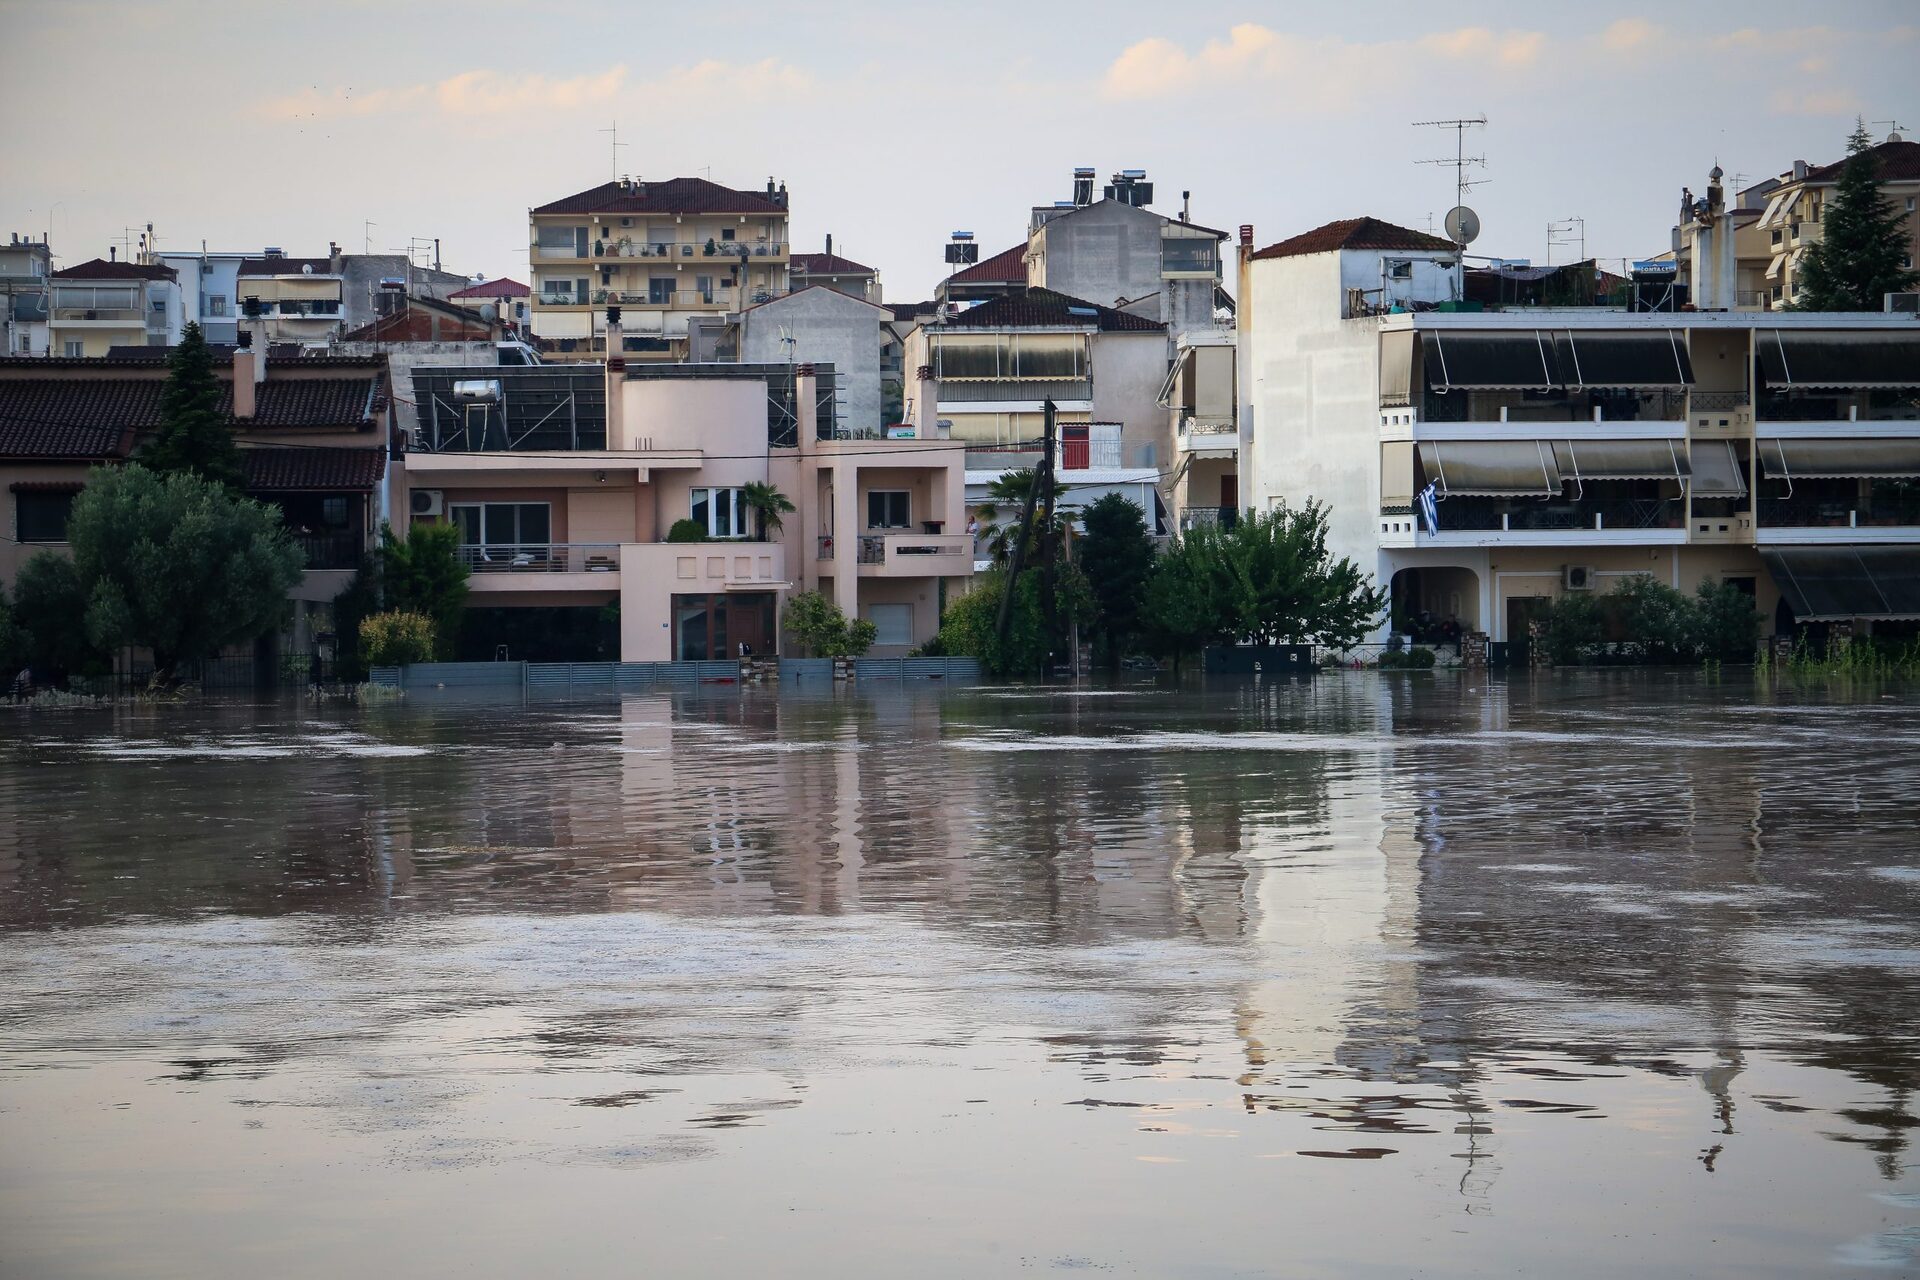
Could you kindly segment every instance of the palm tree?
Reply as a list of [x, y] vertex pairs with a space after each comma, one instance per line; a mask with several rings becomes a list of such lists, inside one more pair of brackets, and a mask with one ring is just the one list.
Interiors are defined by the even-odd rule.
[[[995, 478], [988, 487], [989, 500], [976, 508], [976, 516], [986, 526], [985, 541], [989, 556], [1002, 566], [1008, 562], [1018, 536], [1019, 520], [1028, 494], [1035, 482], [1037, 472], [1032, 467], [1004, 472]], [[1067, 492], [1069, 487], [1056, 483], [1054, 487], [1055, 507], [1051, 527], [1047, 526], [1043, 512], [1036, 503], [1033, 537], [1029, 545], [1029, 555], [1033, 554], [1049, 535], [1057, 535], [1070, 523], [1058, 506], [1059, 497]], [[997, 523], [1003, 503], [1012, 508], [1013, 519], [1005, 524]]]
[[797, 508], [785, 495], [771, 484], [762, 482], [747, 482], [742, 489], [742, 502], [755, 516], [757, 541], [766, 541], [769, 533], [783, 529], [783, 515], [795, 512]]

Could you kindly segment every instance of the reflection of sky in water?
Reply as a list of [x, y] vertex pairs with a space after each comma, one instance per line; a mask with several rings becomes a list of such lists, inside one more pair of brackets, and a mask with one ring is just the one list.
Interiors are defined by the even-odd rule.
[[36, 1274], [628, 1271], [971, 1275], [1082, 1269], [1128, 1274], [1779, 1274], [1920, 1267], [1920, 1188], [1909, 1143], [1920, 1071], [1920, 845], [1913, 801], [1920, 713], [1904, 703], [1756, 705], [1750, 687], [1611, 675], [1537, 684], [1354, 677], [1106, 697], [1017, 690], [666, 694], [518, 707], [453, 700], [330, 715], [220, 704], [35, 717], [0, 749], [0, 1225], [10, 1268]]

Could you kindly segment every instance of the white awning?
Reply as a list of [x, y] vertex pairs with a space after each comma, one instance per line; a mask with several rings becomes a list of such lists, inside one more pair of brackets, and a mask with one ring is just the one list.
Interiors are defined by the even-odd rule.
[[1757, 229], [1769, 229], [1784, 222], [1785, 205], [1791, 193], [1782, 192], [1774, 195], [1770, 200], [1764, 212], [1755, 225]]
[[1781, 253], [1773, 256], [1765, 273], [1765, 278], [1771, 280], [1779, 277], [1786, 261], [1786, 254]]

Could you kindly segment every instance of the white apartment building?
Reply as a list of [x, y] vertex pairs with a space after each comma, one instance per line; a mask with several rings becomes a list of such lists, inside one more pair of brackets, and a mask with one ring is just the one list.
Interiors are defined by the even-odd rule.
[[[1242, 456], [1248, 460], [1248, 506], [1322, 501], [1330, 509], [1330, 546], [1391, 587], [1396, 615], [1423, 611], [1499, 641], [1522, 638], [1542, 604], [1569, 590], [1604, 590], [1628, 575], [1648, 574], [1689, 593], [1702, 581], [1728, 581], [1752, 593], [1771, 630], [1838, 623], [1883, 630], [1913, 627], [1920, 605], [1920, 318], [1891, 314], [1641, 313], [1595, 308], [1466, 309], [1453, 245], [1372, 219], [1351, 219], [1242, 255], [1240, 312]], [[1431, 525], [1417, 500], [1430, 485], [1436, 501]]]

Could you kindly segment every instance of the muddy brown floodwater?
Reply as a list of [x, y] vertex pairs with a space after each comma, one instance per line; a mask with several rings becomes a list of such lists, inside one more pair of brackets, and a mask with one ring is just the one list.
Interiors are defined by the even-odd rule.
[[357, 711], [238, 702], [0, 718], [0, 1274], [10, 1277], [705, 1275], [1788, 1276], [1920, 1272], [1920, 706], [1910, 688], [1770, 692], [1685, 674], [1489, 679], [1336, 674], [1306, 683], [1062, 692], [924, 687], [821, 694], [710, 691], [512, 705], [445, 698]]

